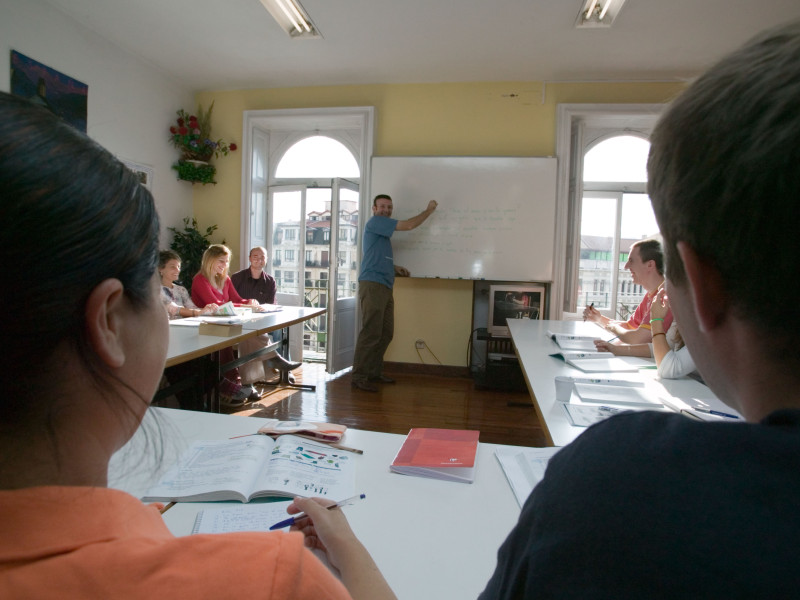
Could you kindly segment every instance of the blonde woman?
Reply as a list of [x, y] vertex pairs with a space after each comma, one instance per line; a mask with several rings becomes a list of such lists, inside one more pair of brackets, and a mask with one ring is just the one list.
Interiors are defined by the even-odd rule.
[[[205, 251], [201, 265], [201, 271], [193, 278], [191, 298], [197, 306], [213, 303], [220, 305], [230, 301], [251, 306], [256, 309], [261, 306], [256, 299], [243, 299], [236, 290], [228, 274], [231, 255], [230, 249], [221, 244], [213, 244]], [[260, 396], [249, 383], [242, 386], [242, 381], [238, 368], [227, 372], [221, 386], [221, 393], [229, 406], [241, 406], [248, 399], [257, 400]], [[287, 361], [275, 351], [258, 360], [270, 363], [272, 367], [288, 371], [299, 367], [303, 363]], [[272, 343], [269, 335], [265, 334], [244, 342], [239, 347], [244, 355]], [[220, 360], [224, 363], [233, 359], [232, 348], [222, 350]]]

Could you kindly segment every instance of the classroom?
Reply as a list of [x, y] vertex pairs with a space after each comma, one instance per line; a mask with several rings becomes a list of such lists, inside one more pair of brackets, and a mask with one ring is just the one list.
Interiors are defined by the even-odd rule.
[[[619, 77], [605, 76], [571, 82], [529, 80], [519, 77], [506, 81], [442, 78], [441, 82], [416, 83], [410, 74], [408, 83], [372, 83], [341, 85], [281, 85], [253, 82], [235, 89], [194, 89], [180, 84], [180, 73], [171, 76], [167, 68], [138, 59], [133, 48], [120, 48], [76, 20], [59, 12], [58, 3], [3, 1], [2, 37], [5, 45], [89, 85], [89, 135], [119, 156], [154, 167], [154, 194], [162, 221], [165, 245], [170, 239], [166, 227], [180, 227], [184, 217], [194, 216], [202, 227], [217, 223], [214, 241], [225, 239], [234, 252], [232, 270], [247, 264], [240, 251], [242, 152], [236, 152], [218, 162], [217, 186], [192, 186], [176, 180], [170, 166], [177, 156], [163, 134], [177, 108], [214, 103], [214, 130], [221, 136], [241, 142], [242, 114], [244, 110], [355, 106], [376, 107], [374, 156], [511, 156], [544, 157], [556, 155], [556, 116], [558, 104], [661, 104], [669, 101], [684, 88], [684, 81], [658, 73]], [[444, 365], [464, 366], [464, 345], [472, 328], [472, 284], [464, 280], [420, 280], [411, 278], [396, 284], [396, 338], [385, 357], [388, 362], [418, 363], [413, 341], [423, 336]], [[794, 2], [776, 1], [758, 11], [727, 11], [721, 2], [718, 10], [736, 32], [736, 44], [758, 30], [797, 14]], [[0, 65], [0, 85], [8, 89], [8, 63]], [[422, 315], [412, 310], [411, 297], [428, 307]], [[688, 3], [681, 10], [691, 15], [697, 8]], [[601, 31], [586, 31], [590, 36], [603, 35]], [[730, 48], [716, 49], [718, 55]]]
[[[0, 36], [8, 53], [17, 52], [88, 85], [87, 135], [123, 161], [143, 169], [160, 218], [160, 246], [165, 249], [188, 217], [202, 228], [217, 226], [210, 240], [232, 248], [231, 273], [248, 265], [247, 249], [256, 239], [248, 209], [255, 168], [248, 129], [253, 119], [319, 109], [321, 116], [356, 108], [368, 115], [371, 138], [364, 143], [359, 213], [369, 216], [374, 193], [393, 193], [370, 186], [374, 171], [384, 181], [387, 169], [419, 159], [426, 166], [454, 158], [459, 165], [547, 161], [553, 172], [552, 188], [532, 214], [547, 217], [531, 227], [548, 241], [535, 245], [534, 275], [520, 284], [546, 285], [547, 308], [537, 319], [516, 318], [508, 327], [538, 417], [544, 426], [548, 448], [541, 453], [505, 454], [515, 447], [484, 443], [476, 459], [476, 484], [454, 483], [391, 475], [386, 466], [396, 460], [398, 436], [362, 430], [347, 431], [345, 453], [362, 447], [363, 457], [331, 452], [327, 460], [359, 464], [353, 481], [370, 499], [347, 510], [346, 516], [398, 598], [475, 598], [493, 572], [498, 549], [514, 526], [531, 488], [514, 488], [528, 473], [514, 474], [512, 462], [526, 461], [543, 469], [558, 448], [570, 445], [585, 430], [567, 419], [556, 381], [569, 376], [572, 391], [596, 377], [588, 369], [581, 381], [568, 364], [551, 361], [560, 336], [592, 337], [595, 331], [569, 296], [575, 292], [566, 270], [568, 233], [577, 230], [569, 215], [570, 116], [586, 114], [622, 115], [620, 132], [642, 115], [649, 124], [709, 66], [763, 29], [800, 17], [796, 0], [764, 0], [757, 9], [740, 2], [678, 0], [669, 10], [661, 0], [622, 0], [616, 24], [577, 32], [597, 42], [581, 42], [585, 65], [575, 51], [554, 72], [540, 55], [527, 70], [514, 60], [500, 68], [502, 57], [515, 54], [515, 45], [502, 30], [506, 18], [515, 22], [511, 30], [545, 36], [542, 24], [522, 17], [523, 7], [558, 22], [563, 31], [550, 32], [550, 53], [558, 54], [557, 35], [574, 40], [576, 18], [595, 0], [555, 0], [437, 3], [431, 20], [441, 23], [456, 10], [475, 11], [456, 32], [436, 31], [438, 47], [461, 44], [466, 34], [498, 63], [494, 73], [479, 61], [412, 69], [403, 61], [402, 33], [371, 34], [369, 42], [382, 47], [362, 74], [347, 64], [326, 74], [314, 69], [314, 54], [332, 39], [346, 9], [334, 10], [319, 0], [301, 2], [322, 34], [322, 40], [290, 40], [257, 1], [232, 3], [226, 11], [264, 15], [264, 32], [285, 36], [287, 66], [251, 58], [257, 47], [232, 32], [218, 5], [210, 1], [147, 0], [134, 7], [101, 0], [0, 0]], [[476, 281], [445, 269], [441, 276], [399, 277], [394, 286], [395, 334], [384, 359], [412, 374], [421, 361], [416, 339], [434, 351], [442, 373], [469, 372], [467, 341], [475, 332]], [[216, 160], [216, 185], [192, 185], [175, 177], [176, 150], [167, 139], [177, 109], [213, 105], [214, 135], [236, 143], [240, 148]], [[255, 435], [251, 421], [202, 412], [164, 410], [164, 431], [180, 433], [164, 447], [163, 468], [167, 468], [187, 446], [219, 435], [232, 440]], [[700, 380], [658, 381], [646, 375], [644, 387], [665, 402], [658, 410], [680, 412], [704, 422], [711, 413], [732, 420], [745, 418], [722, 403]], [[217, 17], [221, 28], [193, 47], [194, 65], [167, 30], [181, 27], [180, 12], [192, 9]], [[169, 529], [182, 535], [196, 532], [202, 513], [219, 507], [180, 502], [164, 514]], [[148, 472], [130, 478], [125, 464], [111, 463], [111, 486], [144, 498]], [[394, 198], [396, 214], [404, 218], [423, 210], [431, 197]], [[394, 14], [384, 0], [367, 16], [352, 16], [364, 28]], [[203, 59], [230, 45], [236, 47], [229, 67], [209, 58], [209, 73], [203, 73]], [[655, 61], [651, 69], [627, 57], [653, 38], [665, 45], [640, 52]], [[8, 60], [0, 65], [0, 91], [10, 91], [13, 70]], [[138, 42], [108, 23], [117, 11], [125, 29], [136, 32]], [[319, 466], [314, 456], [294, 448], [294, 458]], [[661, 35], [666, 24], [687, 29], [673, 37]], [[408, 11], [427, 9], [430, 2], [403, 3]], [[628, 361], [629, 372], [656, 368]], [[649, 29], [646, 19], [662, 19], [661, 27]], [[406, 44], [421, 43], [408, 27]], [[627, 376], [623, 370], [613, 381], [624, 387]], [[430, 495], [428, 512], [415, 505]], [[343, 0], [354, 12], [365, 3]], [[139, 432], [129, 444], [149, 443]], [[603, 41], [621, 30], [625, 33], [608, 45]], [[613, 342], [612, 331], [597, 337]], [[528, 314], [527, 302], [516, 314]], [[198, 445], [207, 456], [215, 451]], [[677, 407], [663, 398], [679, 399]], [[162, 22], [170, 13], [175, 23]]]

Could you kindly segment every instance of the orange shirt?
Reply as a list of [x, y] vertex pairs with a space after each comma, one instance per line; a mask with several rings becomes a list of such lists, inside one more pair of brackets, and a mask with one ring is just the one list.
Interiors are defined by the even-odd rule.
[[176, 537], [170, 533], [155, 506], [148, 506], [126, 493], [113, 489], [52, 486], [0, 492], [0, 598], [108, 598], [123, 599], [184, 598], [201, 599], [239, 598], [245, 600], [268, 598], [346, 599], [351, 597], [342, 584], [303, 544], [302, 533], [261, 532]]

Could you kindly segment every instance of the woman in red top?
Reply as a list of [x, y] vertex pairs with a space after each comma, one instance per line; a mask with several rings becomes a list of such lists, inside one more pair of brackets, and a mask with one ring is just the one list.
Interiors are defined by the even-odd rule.
[[[228, 274], [231, 255], [230, 249], [221, 244], [213, 244], [204, 253], [200, 270], [193, 279], [191, 292], [192, 300], [198, 307], [213, 303], [220, 305], [230, 302], [252, 306], [256, 311], [260, 305], [256, 299], [243, 299], [236, 290]], [[226, 404], [230, 406], [241, 406], [246, 399], [257, 400], [261, 395], [250, 385], [242, 385], [238, 367], [226, 372], [220, 387], [220, 392]], [[275, 351], [260, 359], [267, 361], [276, 368], [283, 370], [291, 370], [299, 367], [301, 363], [287, 361]], [[253, 343], [239, 349], [247, 353], [272, 343], [269, 335], [265, 334], [254, 339]], [[231, 348], [220, 350], [220, 360], [223, 364], [233, 360], [233, 352]]]

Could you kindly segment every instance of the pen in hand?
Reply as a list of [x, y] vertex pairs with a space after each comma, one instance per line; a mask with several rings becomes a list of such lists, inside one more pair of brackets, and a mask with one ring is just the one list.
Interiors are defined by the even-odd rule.
[[[304, 513], [300, 513], [273, 525], [269, 529], [270, 531], [284, 528], [293, 525], [296, 521], [304, 519], [308, 516]], [[363, 493], [341, 501], [327, 507], [328, 510], [332, 510], [338, 508], [351, 504], [359, 500], [365, 499], [365, 495]]]
[[[593, 301], [589, 306], [589, 307], [587, 308], [592, 309], [594, 305]], [[585, 323], [586, 319], [586, 315], [584, 312], [584, 316], [583, 320]]]

